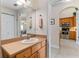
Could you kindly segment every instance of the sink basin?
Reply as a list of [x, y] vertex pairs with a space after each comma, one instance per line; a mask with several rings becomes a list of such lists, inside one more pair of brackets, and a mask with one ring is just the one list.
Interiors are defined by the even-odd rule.
[[26, 43], [26, 44], [38, 42], [39, 40], [36, 38], [31, 38], [29, 39], [25, 39], [20, 42], [22, 43]]

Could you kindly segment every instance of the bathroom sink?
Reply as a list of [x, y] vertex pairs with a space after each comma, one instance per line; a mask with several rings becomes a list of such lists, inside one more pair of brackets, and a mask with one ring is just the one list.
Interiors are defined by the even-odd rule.
[[30, 43], [34, 43], [40, 41], [36, 38], [31, 38], [29, 39], [25, 39], [21, 41], [21, 43], [30, 44]]

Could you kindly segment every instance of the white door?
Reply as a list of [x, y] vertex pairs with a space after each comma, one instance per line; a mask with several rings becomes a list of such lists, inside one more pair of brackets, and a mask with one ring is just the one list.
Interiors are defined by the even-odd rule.
[[76, 33], [77, 33], [76, 38], [76, 40], [77, 38], [76, 43], [79, 44], [79, 11], [77, 11], [76, 22], [77, 27], [75, 28], [77, 28]]
[[7, 39], [15, 37], [14, 36], [14, 31], [15, 33], [14, 26], [14, 19], [15, 21], [14, 16], [6, 14], [1, 14], [1, 39]]

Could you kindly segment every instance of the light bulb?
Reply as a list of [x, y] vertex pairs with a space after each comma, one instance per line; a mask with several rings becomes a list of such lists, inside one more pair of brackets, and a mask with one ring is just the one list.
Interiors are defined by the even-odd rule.
[[17, 0], [17, 4], [20, 5], [25, 4], [25, 0]]
[[70, 0], [65, 0], [68, 1], [72, 1]]
[[19, 1], [17, 1], [18, 6], [19, 5], [21, 5], [23, 4]]

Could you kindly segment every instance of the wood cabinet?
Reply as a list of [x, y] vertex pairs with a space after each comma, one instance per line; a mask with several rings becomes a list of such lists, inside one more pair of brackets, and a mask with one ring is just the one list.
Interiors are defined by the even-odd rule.
[[31, 54], [31, 48], [29, 48], [24, 51], [16, 55], [16, 58], [19, 58], [17, 57], [22, 58], [26, 58], [24, 57], [28, 58]]
[[32, 53], [34, 53], [40, 49], [41, 49], [41, 43], [39, 43], [33, 46], [32, 47]]
[[76, 25], [76, 16], [74, 16], [74, 18], [73, 23], [75, 27]]
[[29, 58], [38, 58], [38, 52], [36, 52]]
[[[71, 16], [73, 17], [62, 18], [61, 17], [59, 21], [60, 23], [60, 27], [62, 24], [69, 23], [70, 25], [69, 29], [70, 28], [71, 29], [75, 27], [76, 27], [76, 16]], [[70, 30], [69, 33], [69, 39], [76, 40], [76, 30]]]
[[46, 52], [46, 46], [43, 47], [32, 55], [30, 58], [46, 58], [47, 57]]
[[39, 54], [38, 57], [41, 58], [45, 58], [46, 56], [46, 46], [45, 46], [39, 50], [38, 53]]
[[69, 38], [73, 40], [76, 40], [76, 31], [70, 31]]
[[36, 44], [22, 52], [18, 53], [16, 56], [16, 58], [46, 58], [47, 56], [47, 47], [46, 49], [47, 45], [47, 41], [45, 40], [41, 42]]
[[77, 26], [76, 25], [76, 17], [74, 16], [72, 17], [62, 18], [61, 17], [59, 21], [60, 25], [64, 24], [65, 23], [69, 23], [71, 27]]
[[39, 35], [38, 35], [35, 37], [33, 38], [40, 39], [38, 41], [34, 43], [25, 44], [21, 43], [25, 40], [19, 40], [15, 42], [13, 41], [14, 42], [10, 41], [12, 42], [7, 44], [6, 43], [1, 46], [2, 47], [2, 51], [3, 55], [2, 53], [4, 59], [5, 58], [43, 58], [41, 57], [46, 58], [47, 56], [47, 47], [46, 49], [47, 45], [47, 36]]

